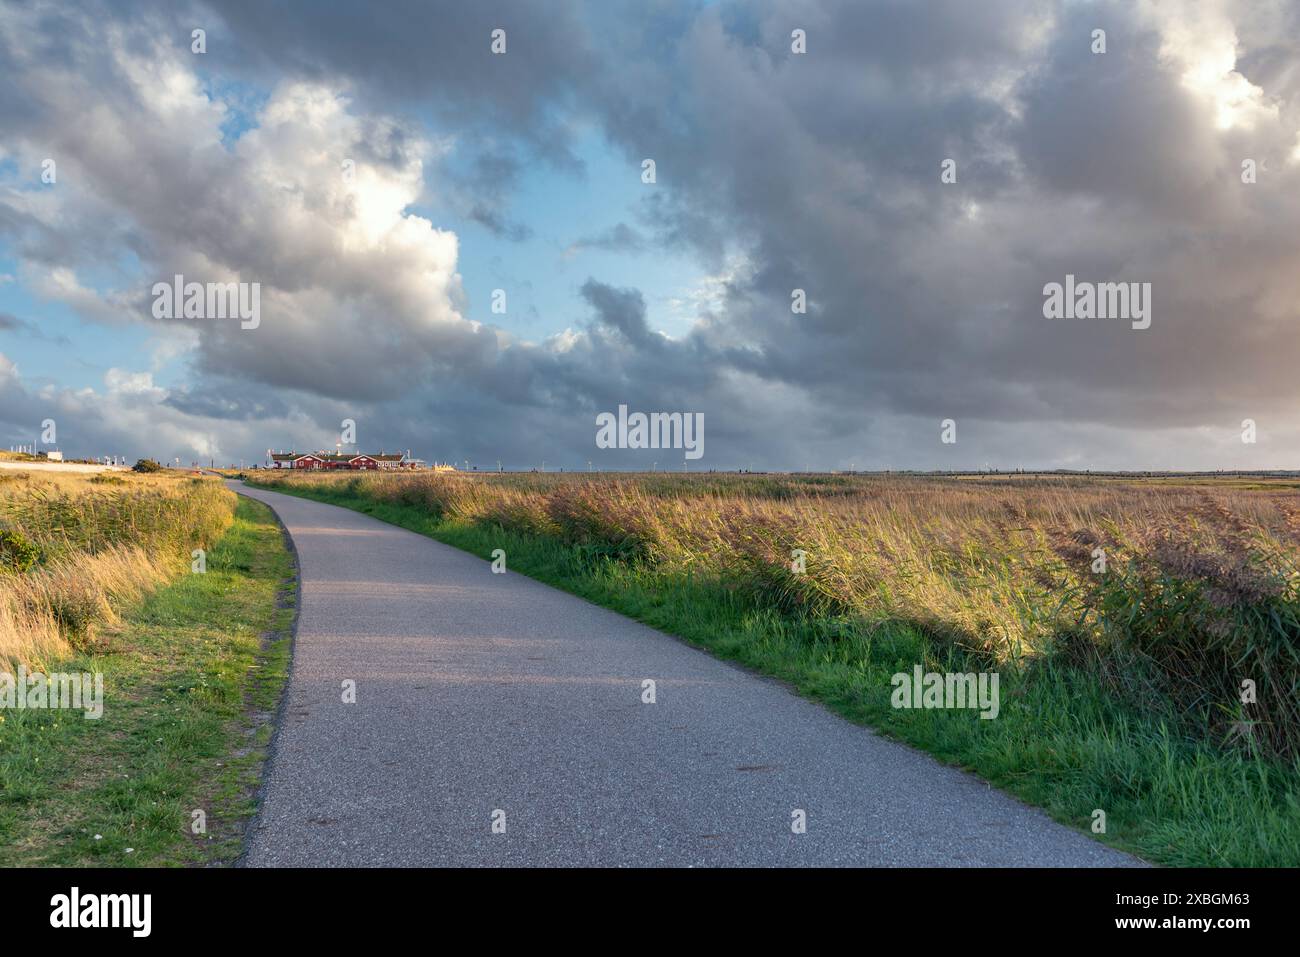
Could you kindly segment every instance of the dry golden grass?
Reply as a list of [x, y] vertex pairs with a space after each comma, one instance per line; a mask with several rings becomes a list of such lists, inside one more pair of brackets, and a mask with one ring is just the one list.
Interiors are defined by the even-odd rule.
[[0, 529], [33, 544], [38, 552], [38, 562], [26, 571], [0, 561], [0, 668], [22, 663], [42, 667], [75, 651], [94, 647], [102, 625], [116, 622], [118, 610], [136, 603], [160, 584], [188, 570], [192, 548], [208, 547], [232, 522], [235, 497], [217, 482], [167, 474], [145, 476], [126, 473], [96, 474], [33, 472], [0, 472]]

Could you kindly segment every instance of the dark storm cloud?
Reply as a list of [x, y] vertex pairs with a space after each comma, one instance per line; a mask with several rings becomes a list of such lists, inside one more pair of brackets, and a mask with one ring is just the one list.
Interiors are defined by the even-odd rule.
[[[1008, 422], [1048, 420], [1183, 426], [1207, 421], [1230, 393], [1256, 408], [1295, 393], [1284, 377], [1297, 354], [1285, 324], [1264, 323], [1257, 300], [1290, 284], [1281, 271], [1300, 251], [1276, 227], [1297, 221], [1293, 184], [1275, 128], [1225, 139], [1207, 105], [1185, 88], [1154, 23], [1129, 5], [825, 3], [754, 9], [758, 28], [730, 29], [730, 15], [702, 14], [663, 47], [668, 54], [631, 72], [637, 80], [603, 90], [609, 127], [632, 156], [656, 156], [661, 180], [676, 194], [659, 209], [681, 239], [711, 248], [721, 237], [746, 244], [754, 268], [733, 288], [724, 320], [748, 345], [754, 373], [807, 390], [827, 405], [849, 401], [906, 414], [969, 416]], [[1091, 280], [1143, 280], [1155, 284], [1157, 320], [1147, 335], [1100, 325], [1052, 325], [1041, 318], [1042, 286], [1069, 273]], [[1259, 147], [1278, 159], [1264, 208], [1242, 191], [1236, 163]], [[659, 110], [663, 89], [693, 92], [683, 114]], [[790, 289], [805, 288], [812, 303], [807, 317], [789, 317]], [[1109, 29], [1110, 50], [1100, 57], [1089, 52], [1091, 30], [1101, 22]], [[789, 28], [807, 26], [809, 54], [788, 55]], [[948, 156], [958, 161], [958, 185], [940, 186], [939, 162]], [[1269, 54], [1275, 62], [1297, 63], [1294, 42]]]
[[248, 393], [239, 381], [215, 377], [204, 382], [202, 391], [185, 390], [171, 392], [164, 401], [165, 405], [187, 415], [219, 420], [261, 421], [288, 417], [292, 410], [292, 405], [276, 393]]
[[[269, 4], [255, 0], [214, 0], [209, 7], [219, 16], [249, 66], [272, 80], [286, 74], [333, 82], [344, 79], [373, 98], [387, 112], [399, 104], [417, 110], [431, 109], [456, 128], [484, 129], [524, 140], [549, 161], [573, 167], [580, 165], [570, 150], [570, 132], [555, 110], [575, 96], [596, 66], [589, 51], [590, 40], [580, 5], [566, 0], [465, 3], [454, 0], [393, 0], [380, 4], [328, 3], [303, 0]], [[495, 56], [488, 45], [493, 29], [506, 29], [507, 53]]]
[[643, 295], [636, 289], [616, 289], [588, 278], [580, 290], [581, 295], [594, 309], [600, 324], [621, 334], [624, 339], [633, 345], [645, 348], [652, 348], [658, 345], [657, 337], [652, 337], [646, 322], [646, 310]]
[[[1137, 205], [1146, 215], [1192, 217], [1213, 211], [1213, 192], [1207, 192], [1218, 176], [1214, 130], [1195, 101], [1181, 92], [1178, 78], [1160, 58], [1161, 37], [1154, 28], [1138, 24], [1118, 6], [1103, 13], [1092, 7], [1067, 8], [1046, 52], [1046, 65], [1021, 85], [1019, 99], [1024, 111], [1023, 121], [1008, 131], [1029, 183], [1051, 194], [1089, 196], [1114, 207], [1115, 214]], [[1111, 24], [1108, 53], [1096, 56], [1083, 41], [1100, 20]]]

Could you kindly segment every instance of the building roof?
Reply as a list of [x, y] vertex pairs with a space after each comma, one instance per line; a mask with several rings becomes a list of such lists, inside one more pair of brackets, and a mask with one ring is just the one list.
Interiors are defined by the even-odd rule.
[[401, 453], [345, 453], [318, 451], [308, 453], [286, 452], [271, 454], [271, 460], [279, 462], [294, 461], [309, 456], [325, 462], [348, 462], [361, 458], [366, 458], [381, 462], [401, 462], [405, 456]]

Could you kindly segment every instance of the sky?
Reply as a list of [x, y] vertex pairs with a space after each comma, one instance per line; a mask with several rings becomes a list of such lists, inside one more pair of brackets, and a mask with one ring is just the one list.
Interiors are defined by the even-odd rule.
[[[350, 420], [358, 447], [480, 467], [589, 469], [1296, 469], [1300, 456], [1300, 0], [924, 0], [537, 2], [0, 2], [0, 448], [33, 444], [72, 456], [261, 463], [268, 449], [334, 449]], [[598, 447], [597, 416], [620, 409], [703, 416], [703, 451]], [[156, 284], [174, 278], [259, 289], [257, 325], [214, 316], [158, 316]], [[1048, 318], [1049, 288], [1119, 284], [1135, 296], [1117, 315]]]

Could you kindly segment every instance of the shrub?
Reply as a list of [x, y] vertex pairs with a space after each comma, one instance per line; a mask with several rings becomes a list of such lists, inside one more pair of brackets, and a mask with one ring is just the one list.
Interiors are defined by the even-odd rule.
[[0, 530], [0, 571], [14, 571], [22, 573], [31, 569], [40, 558], [40, 552], [35, 543], [19, 532], [15, 531]]
[[151, 473], [161, 471], [162, 467], [159, 463], [151, 459], [138, 459], [133, 467], [133, 471], [141, 473]]

